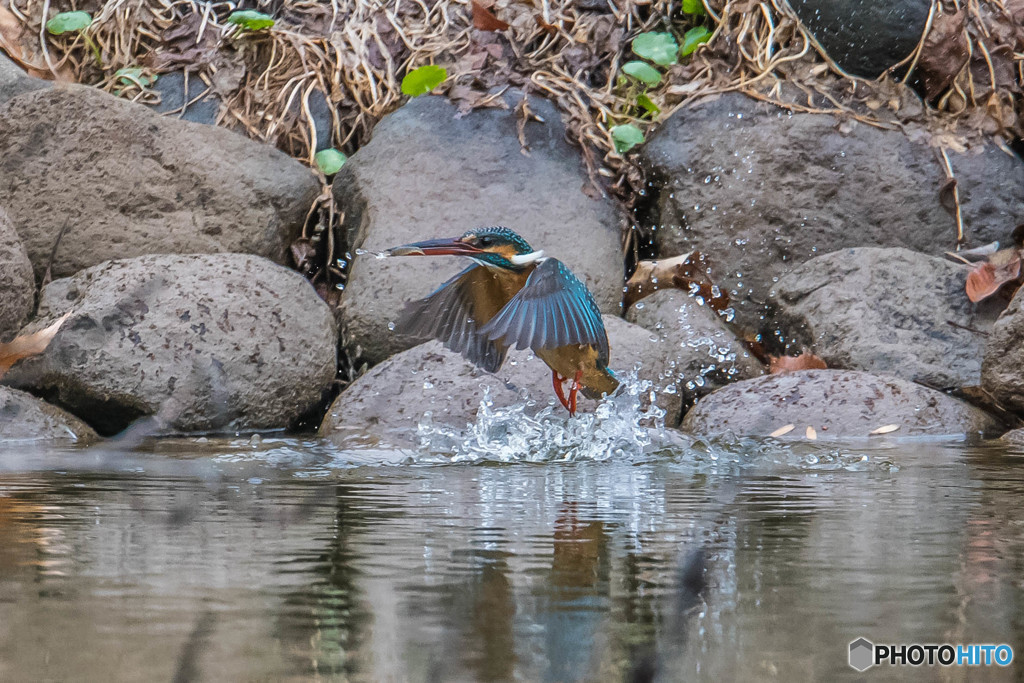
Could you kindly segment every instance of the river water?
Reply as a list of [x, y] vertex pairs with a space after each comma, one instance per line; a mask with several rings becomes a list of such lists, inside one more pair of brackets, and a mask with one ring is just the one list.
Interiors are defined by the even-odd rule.
[[[1024, 470], [1021, 459], [1001, 445], [882, 438], [854, 443], [685, 443], [564, 460], [548, 434], [544, 459], [459, 457], [410, 452], [394, 454], [395, 465], [367, 466], [379, 453], [340, 450], [317, 440], [274, 438], [179, 439], [64, 449], [0, 446], [0, 681], [122, 681], [620, 681], [827, 680], [860, 678], [847, 664], [848, 643], [861, 635], [876, 643], [1008, 643], [1020, 654], [1024, 645]], [[1006, 669], [873, 669], [867, 674], [885, 679], [1019, 680], [1019, 663]]]

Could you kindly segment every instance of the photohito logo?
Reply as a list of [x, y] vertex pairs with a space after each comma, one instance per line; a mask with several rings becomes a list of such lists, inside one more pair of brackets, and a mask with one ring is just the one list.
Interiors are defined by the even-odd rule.
[[849, 643], [849, 665], [857, 671], [862, 672], [875, 665], [886, 664], [893, 666], [908, 665], [912, 666], [933, 665], [950, 666], [1009, 666], [1013, 660], [1013, 649], [1007, 644], [875, 644], [865, 638], [861, 637]]

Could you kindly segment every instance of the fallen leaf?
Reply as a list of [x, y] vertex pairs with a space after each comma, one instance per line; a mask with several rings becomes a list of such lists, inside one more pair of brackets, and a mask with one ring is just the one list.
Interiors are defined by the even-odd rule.
[[881, 426], [869, 432], [869, 436], [887, 434], [896, 431], [902, 426], [898, 424], [889, 424], [887, 425]]
[[812, 440], [817, 440], [817, 434], [812, 426], [807, 426], [805, 431], [805, 435], [807, 439]]
[[536, 22], [539, 27], [543, 30], [547, 32], [551, 35], [555, 35], [558, 31], [558, 27], [545, 21], [542, 16], [538, 14], [534, 16]]
[[954, 13], [941, 13], [937, 14], [925, 39], [917, 65], [918, 73], [924, 89], [924, 100], [931, 100], [944, 91], [951, 83], [969, 59], [969, 50], [966, 29], [968, 15], [966, 8]]
[[784, 435], [792, 431], [795, 427], [795, 425], [791, 423], [777, 429], [769, 434], [770, 437], [779, 437]]
[[16, 15], [6, 7], [0, 4], [0, 52], [6, 53], [11, 60], [31, 76], [47, 80], [74, 81], [74, 76], [70, 68], [67, 64], [57, 67], [56, 74], [46, 65], [45, 61], [39, 58], [30, 51], [29, 43], [35, 40], [27, 36], [24, 27]]
[[700, 251], [694, 251], [668, 259], [644, 261], [638, 262], [636, 269], [626, 284], [626, 292], [624, 296], [624, 304], [627, 309], [631, 306], [659, 289], [674, 288], [693, 293], [701, 297], [712, 309], [720, 312], [728, 308], [730, 302], [727, 294], [713, 283], [710, 276], [711, 269], [710, 262]]
[[13, 365], [22, 359], [38, 355], [44, 352], [51, 341], [62, 325], [71, 314], [69, 312], [44, 329], [33, 333], [20, 336], [5, 344], [0, 344], [0, 378], [2, 378]]
[[475, 28], [485, 31], [499, 31], [509, 28], [509, 24], [499, 19], [486, 7], [477, 0], [472, 0], [471, 3], [473, 24]]
[[820, 358], [813, 354], [805, 352], [797, 356], [769, 356], [769, 370], [770, 374], [778, 374], [802, 370], [813, 369], [827, 369], [827, 364]]
[[988, 261], [975, 265], [968, 274], [965, 287], [968, 298], [975, 303], [981, 301], [997, 292], [1005, 284], [1018, 280], [1021, 270], [1021, 251], [1015, 248], [999, 251], [992, 255]]

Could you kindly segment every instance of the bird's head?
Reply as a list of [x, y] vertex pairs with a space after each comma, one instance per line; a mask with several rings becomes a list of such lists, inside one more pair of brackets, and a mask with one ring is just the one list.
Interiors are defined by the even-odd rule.
[[459, 237], [424, 241], [393, 248], [387, 252], [392, 256], [417, 255], [460, 255], [469, 257], [484, 266], [507, 270], [520, 270], [543, 257], [543, 251], [533, 251], [529, 244], [517, 233], [506, 227], [487, 227], [471, 230]]

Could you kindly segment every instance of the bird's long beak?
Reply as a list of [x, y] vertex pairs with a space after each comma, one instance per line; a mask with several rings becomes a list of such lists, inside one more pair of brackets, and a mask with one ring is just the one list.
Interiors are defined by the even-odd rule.
[[388, 250], [388, 256], [431, 255], [475, 255], [481, 253], [481, 249], [460, 241], [457, 237], [424, 241], [395, 247]]

